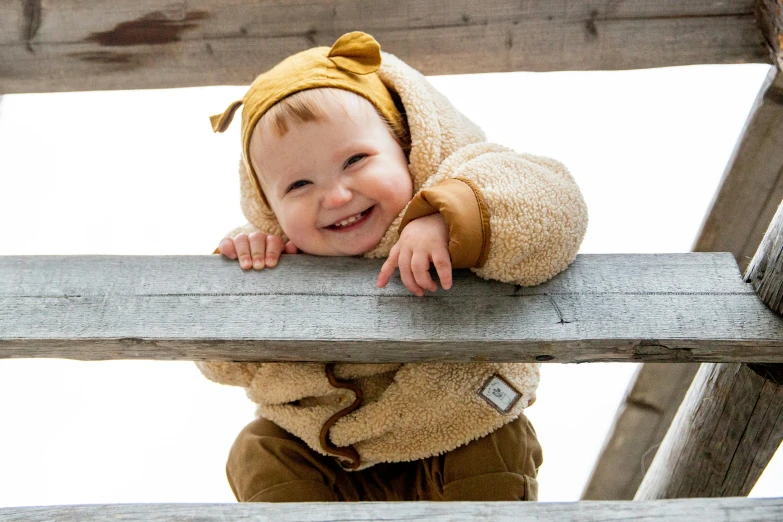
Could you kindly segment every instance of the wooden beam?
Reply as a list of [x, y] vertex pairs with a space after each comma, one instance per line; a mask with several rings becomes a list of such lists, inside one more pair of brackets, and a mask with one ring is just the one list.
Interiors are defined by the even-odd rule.
[[754, 254], [783, 196], [783, 73], [773, 66], [762, 86], [732, 155], [728, 163], [720, 185], [693, 249], [700, 252], [717, 251], [732, 252], [742, 271]]
[[[635, 497], [639, 500], [666, 498], [730, 496], [747, 495], [783, 440], [783, 365], [734, 364], [703, 364], [694, 380]], [[763, 302], [778, 313], [783, 311], [783, 205], [781, 203], [744, 279], [753, 284]]]
[[761, 88], [726, 168], [720, 185], [693, 249], [700, 252], [721, 251], [732, 252], [743, 272], [754, 254], [772, 218], [778, 203], [783, 197], [783, 71], [783, 10], [779, 0], [758, 0], [756, 6], [758, 24], [772, 62], [777, 66], [771, 68]]
[[635, 496], [636, 500], [669, 498], [739, 496], [749, 493], [783, 439], [783, 387], [753, 371], [748, 364], [728, 363], [702, 365]]
[[[732, 251], [742, 271], [755, 252], [774, 213], [777, 202], [783, 199], [783, 74], [773, 67], [764, 81], [726, 169], [723, 178], [693, 249], [697, 251]], [[698, 369], [698, 365], [673, 366], [645, 364], [632, 382], [626, 399], [619, 409], [583, 494], [585, 500], [632, 500], [647, 467], [654, 456]]]
[[0, 357], [54, 357], [78, 359], [296, 360], [370, 362], [449, 361], [539, 361], [570, 362], [603, 361], [734, 361], [783, 362], [783, 320], [760, 303], [751, 286], [742, 281], [731, 254], [580, 255], [570, 268], [545, 284], [528, 288], [482, 280], [465, 270], [455, 272], [454, 288], [417, 299], [395, 278], [387, 289], [374, 288], [382, 260], [287, 256], [276, 269], [243, 273], [235, 262], [216, 256], [156, 257], [148, 256], [0, 257]]
[[772, 58], [773, 63], [777, 63], [778, 69], [783, 69], [783, 8], [779, 0], [758, 0], [757, 5], [757, 17], [758, 23], [761, 29]]
[[783, 202], [778, 207], [773, 220], [745, 274], [744, 278], [745, 282], [751, 283], [761, 299], [766, 305], [779, 314], [783, 314]]
[[632, 378], [625, 397], [608, 432], [606, 440], [582, 495], [582, 500], [632, 500], [664, 437], [700, 365], [696, 364], [672, 364], [644, 363]]
[[753, 0], [692, 0], [677, 2], [590, 0], [485, 1], [461, 0], [306, 0], [195, 0], [164, 5], [154, 0], [115, 1], [62, 0], [43, 4], [38, 0], [0, 3], [0, 93], [153, 88], [249, 83], [257, 75], [290, 54], [317, 45], [331, 45], [341, 34], [360, 28], [374, 35], [384, 47], [427, 75], [527, 70], [534, 71], [569, 70], [630, 69], [708, 63], [768, 63], [770, 58], [755, 21]]
[[325, 521], [351, 520], [357, 522], [427, 520], [460, 521], [491, 520], [495, 522], [559, 522], [593, 520], [617, 520], [687, 522], [699, 519], [714, 522], [766, 522], [779, 519], [783, 508], [783, 499], [771, 498], [767, 499], [728, 498], [724, 499], [698, 499], [633, 502], [584, 502], [572, 503], [494, 502], [399, 502], [313, 503], [167, 504], [140, 504], [88, 505], [0, 508], [0, 522], [39, 522], [55, 520], [66, 522], [101, 522], [107, 520], [139, 521], [150, 522], [175, 520], [224, 521]]

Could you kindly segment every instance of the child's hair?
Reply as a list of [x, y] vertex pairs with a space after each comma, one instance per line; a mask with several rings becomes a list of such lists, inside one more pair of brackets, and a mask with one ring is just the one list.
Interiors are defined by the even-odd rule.
[[[272, 106], [261, 118], [258, 125], [264, 128], [271, 129], [280, 137], [288, 133], [289, 125], [325, 119], [327, 115], [323, 108], [324, 104], [329, 100], [334, 100], [347, 112], [349, 112], [348, 104], [356, 102], [355, 98], [362, 97], [348, 90], [329, 87], [324, 87], [300, 91], [284, 98]], [[408, 136], [395, 132], [394, 128], [390, 121], [375, 108], [376, 112], [386, 125], [390, 133], [407, 154], [410, 148]]]

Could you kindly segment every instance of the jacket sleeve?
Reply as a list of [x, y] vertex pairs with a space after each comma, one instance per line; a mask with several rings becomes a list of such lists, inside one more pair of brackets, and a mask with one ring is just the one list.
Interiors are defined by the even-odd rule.
[[449, 232], [449, 251], [453, 268], [462, 268], [483, 267], [486, 261], [491, 240], [490, 218], [486, 203], [481, 192], [473, 182], [463, 176], [444, 180], [437, 185], [421, 190], [408, 206], [399, 228], [400, 233], [412, 220], [439, 212], [445, 219]]
[[587, 228], [587, 209], [581, 193], [573, 178], [562, 163], [548, 158], [518, 153], [497, 144], [478, 143], [463, 147], [447, 158], [410, 203], [402, 220], [400, 231], [413, 219], [438, 212], [444, 216], [450, 232], [449, 250], [454, 268], [471, 268], [479, 277], [527, 286], [539, 285], [563, 270], [574, 260]]

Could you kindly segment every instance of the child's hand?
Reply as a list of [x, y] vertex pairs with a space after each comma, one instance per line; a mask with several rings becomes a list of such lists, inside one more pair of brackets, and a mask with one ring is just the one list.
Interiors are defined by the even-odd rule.
[[281, 253], [296, 254], [299, 249], [290, 241], [284, 245], [281, 236], [268, 235], [261, 232], [254, 232], [249, 235], [242, 233], [233, 238], [224, 238], [219, 245], [219, 253], [231, 259], [238, 259], [242, 269], [248, 269], [252, 268], [259, 270], [265, 267], [274, 267], [278, 262]]
[[437, 285], [432, 279], [429, 272], [430, 261], [435, 266], [442, 287], [447, 290], [452, 286], [452, 270], [451, 261], [448, 249], [449, 235], [447, 226], [443, 217], [439, 213], [419, 218], [412, 221], [404, 228], [399, 240], [391, 250], [388, 258], [382, 267], [377, 282], [377, 287], [384, 288], [398, 266], [404, 286], [417, 296], [423, 296], [425, 289], [433, 292], [437, 290]]

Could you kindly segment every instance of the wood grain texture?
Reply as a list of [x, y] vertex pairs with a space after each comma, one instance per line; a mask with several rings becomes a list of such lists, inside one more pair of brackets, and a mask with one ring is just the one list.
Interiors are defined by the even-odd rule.
[[632, 500], [664, 437], [691, 383], [699, 368], [699, 364], [673, 364], [644, 363], [631, 380], [626, 396], [619, 408], [614, 421], [608, 432], [606, 440], [582, 495], [582, 500]]
[[591, 0], [538, 0], [533, 2], [452, 0], [405, 0], [391, 3], [384, 0], [194, 0], [164, 4], [150, 0], [132, 2], [69, 0], [48, 3], [0, 1], [0, 93], [178, 87], [204, 85], [249, 84], [255, 76], [290, 54], [318, 45], [330, 45], [343, 33], [359, 29], [372, 33], [385, 48], [425, 74], [452, 74], [522, 70], [539, 71], [564, 70], [629, 69], [707, 63], [770, 62], [770, 55], [755, 20], [753, 0], [694, 0], [674, 2]]
[[783, 439], [783, 388], [759, 375], [742, 363], [726, 364], [703, 364], [659, 449], [635, 497], [636, 501], [667, 498], [740, 496], [749, 493]]
[[622, 502], [535, 503], [531, 502], [377, 502], [353, 503], [303, 503], [283, 504], [261, 503], [223, 504], [141, 504], [85, 505], [15, 508], [0, 508], [0, 522], [40, 522], [54, 520], [65, 522], [77, 521], [84, 522], [114, 520], [154, 522], [175, 520], [224, 521], [269, 521], [282, 522], [353, 521], [357, 522], [426, 520], [436, 522], [479, 520], [490, 520], [494, 522], [550, 522], [600, 520], [646, 522], [708, 520], [712, 522], [766, 522], [780, 519], [783, 514], [783, 499], [726, 498], [722, 499], [700, 499]]
[[[783, 372], [780, 365], [759, 365], [735, 364], [703, 364], [696, 377], [635, 497], [639, 500], [666, 498], [732, 496], [748, 494], [783, 440]], [[752, 281], [762, 301], [780, 314], [783, 283], [783, 208], [781, 204], [748, 269], [745, 280]]]
[[764, 36], [773, 61], [779, 69], [783, 69], [783, 7], [780, 0], [758, 0], [757, 5], [757, 19]]
[[744, 276], [744, 280], [752, 284], [761, 300], [769, 307], [778, 313], [783, 315], [783, 203], [781, 203], [763, 239]]
[[754, 254], [783, 196], [783, 74], [777, 68], [771, 68], [751, 111], [724, 173], [723, 178], [693, 249], [700, 252], [715, 251], [732, 252], [743, 271]]
[[418, 298], [410, 294], [396, 276], [385, 290], [374, 287], [382, 261], [289, 255], [276, 269], [243, 273], [235, 263], [217, 256], [148, 257], [77, 256], [73, 257], [0, 257], [0, 357], [57, 357], [77, 359], [177, 359], [381, 362], [441, 361], [543, 361], [566, 362], [605, 361], [727, 361], [776, 362], [783, 360], [783, 320], [759, 302], [751, 285], [743, 282], [730, 254], [671, 254], [663, 255], [580, 255], [570, 268], [543, 285], [528, 288], [481, 280], [468, 271], [456, 271], [454, 288]]

